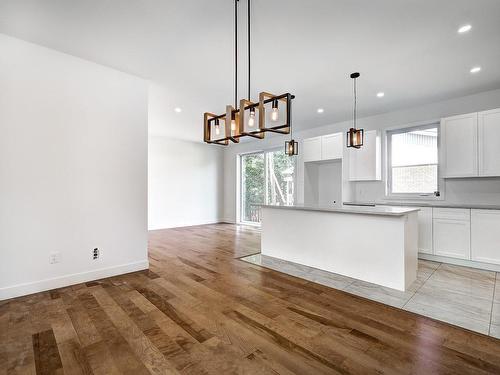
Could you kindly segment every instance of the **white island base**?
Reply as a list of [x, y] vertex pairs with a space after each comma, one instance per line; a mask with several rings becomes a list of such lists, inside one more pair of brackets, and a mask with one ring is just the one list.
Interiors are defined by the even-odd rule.
[[292, 206], [262, 206], [261, 254], [273, 257], [395, 289], [404, 291], [416, 280], [417, 264], [417, 248], [418, 234], [417, 209], [408, 209], [392, 207], [357, 207], [327, 208]]

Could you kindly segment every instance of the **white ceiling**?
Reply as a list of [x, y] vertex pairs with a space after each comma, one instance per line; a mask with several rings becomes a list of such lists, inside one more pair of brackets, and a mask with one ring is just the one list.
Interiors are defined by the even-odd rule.
[[[365, 116], [493, 89], [500, 88], [500, 0], [252, 0], [252, 47], [253, 99], [261, 90], [280, 94], [288, 91], [296, 95], [294, 103], [294, 127], [301, 129], [349, 119], [352, 108], [352, 83], [348, 76], [353, 70], [362, 72], [358, 81], [360, 115]], [[202, 112], [224, 112], [225, 105], [233, 102], [233, 0], [0, 0], [0, 32], [52, 48], [152, 80], [163, 87], [163, 109], [167, 119], [157, 123], [150, 129], [151, 133], [168, 135], [187, 139], [202, 140]], [[245, 0], [240, 0], [240, 98], [246, 95]], [[463, 36], [457, 33], [458, 27], [468, 23], [472, 24], [472, 30]], [[470, 68], [479, 64], [483, 69], [477, 74], [469, 74]], [[375, 96], [378, 91], [386, 92], [381, 100]], [[174, 113], [174, 107], [182, 107], [182, 113]], [[324, 114], [315, 113], [318, 107], [324, 108]]]

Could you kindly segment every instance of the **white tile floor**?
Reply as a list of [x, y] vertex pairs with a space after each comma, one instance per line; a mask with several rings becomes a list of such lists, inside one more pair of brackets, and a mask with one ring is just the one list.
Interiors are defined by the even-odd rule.
[[272, 269], [337, 289], [416, 313], [495, 337], [500, 338], [500, 275], [494, 272], [422, 260], [419, 260], [417, 279], [407, 291], [403, 292], [336, 274], [262, 255], [256, 254], [241, 259], [247, 262]]

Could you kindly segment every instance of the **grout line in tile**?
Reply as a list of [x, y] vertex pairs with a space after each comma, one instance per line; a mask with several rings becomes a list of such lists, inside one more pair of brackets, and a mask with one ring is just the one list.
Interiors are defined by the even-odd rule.
[[425, 284], [436, 271], [437, 270], [440, 268], [443, 263], [439, 263], [438, 267], [435, 268], [430, 274], [422, 283], [420, 287], [415, 290], [415, 291], [405, 303], [401, 308], [402, 309], [406, 308], [405, 307], [409, 302], [417, 293]]
[[[256, 265], [289, 275], [301, 278], [307, 281], [317, 283], [321, 285], [330, 287], [331, 288], [343, 291], [358, 280], [357, 279], [349, 278], [353, 280], [342, 288], [333, 287], [316, 281], [312, 281], [304, 278], [304, 274], [299, 276], [291, 274], [285, 270], [279, 264], [277, 268], [272, 268], [268, 266], [261, 264], [256, 263], [243, 259], [248, 256], [243, 257], [237, 259]], [[314, 270], [325, 271], [314, 267], [307, 266], [301, 265], [309, 269], [305, 274], [310, 274]], [[293, 262], [283, 261], [289, 264], [299, 264]], [[248, 257], [259, 254], [262, 253], [250, 254]], [[332, 273], [339, 276], [343, 276], [343, 275]]]
[[498, 272], [496, 272], [495, 275], [495, 279], [493, 291], [491, 307], [490, 314], [490, 320], [489, 324], [488, 335], [492, 334], [491, 333], [491, 329], [493, 313], [493, 309], [495, 297], [496, 287], [496, 283], [498, 275]]
[[356, 279], [352, 279], [354, 280], [352, 281], [347, 285], [341, 289], [339, 290], [345, 291], [347, 291], [345, 290], [357, 281]]
[[256, 255], [261, 254], [260, 252], [258, 252], [254, 253], [235, 257], [234, 259], [245, 260], [242, 258], [244, 258]]

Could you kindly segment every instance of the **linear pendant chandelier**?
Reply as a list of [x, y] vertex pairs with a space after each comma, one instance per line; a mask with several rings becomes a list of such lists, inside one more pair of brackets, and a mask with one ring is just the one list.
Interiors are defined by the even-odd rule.
[[[234, 0], [234, 62], [235, 66], [234, 85], [234, 105], [226, 105], [226, 112], [219, 114], [204, 112], [204, 142], [211, 144], [227, 145], [231, 142], [238, 143], [241, 138], [247, 136], [262, 140], [267, 132], [283, 134], [289, 134], [292, 126], [292, 119], [291, 104], [295, 96], [289, 93], [277, 95], [266, 92], [260, 92], [258, 102], [251, 101], [251, 72], [250, 68], [251, 58], [251, 0], [247, 0], [248, 66], [248, 94], [246, 99], [242, 99], [238, 102], [238, 9], [239, 0]], [[292, 151], [292, 156], [298, 151]], [[291, 154], [285, 150], [287, 154]]]

